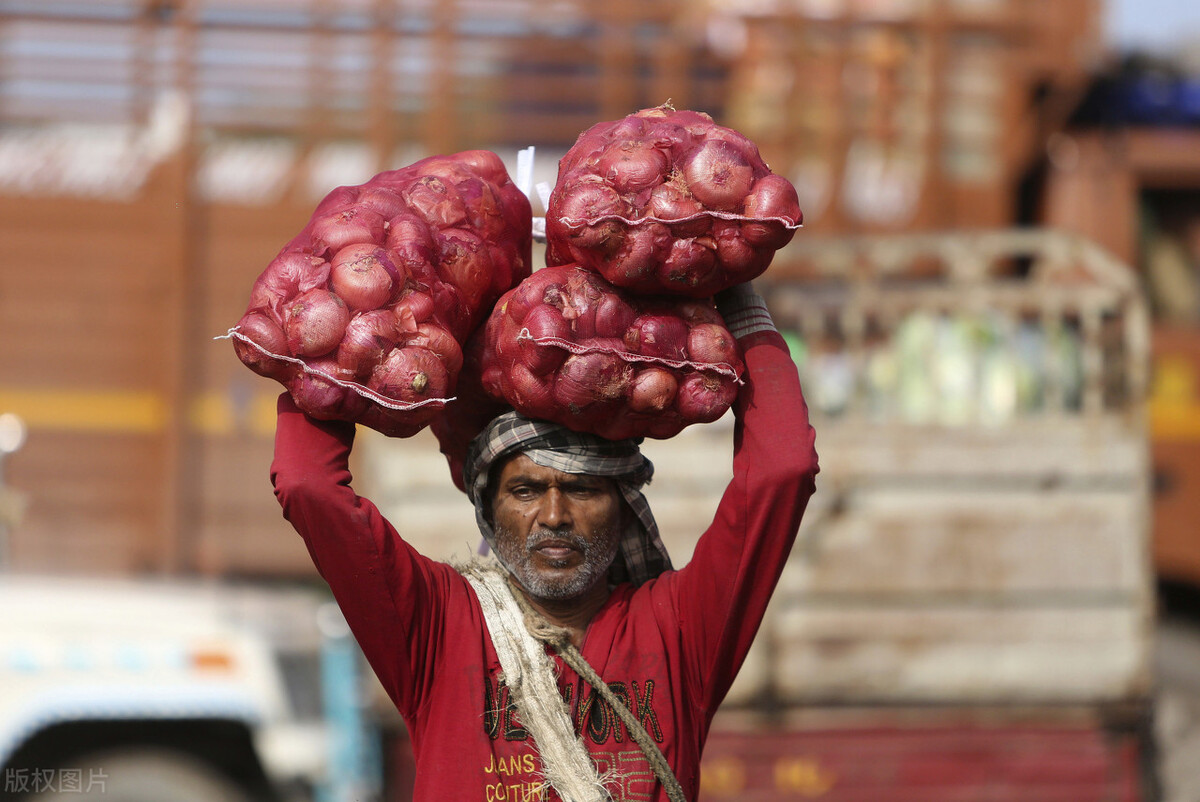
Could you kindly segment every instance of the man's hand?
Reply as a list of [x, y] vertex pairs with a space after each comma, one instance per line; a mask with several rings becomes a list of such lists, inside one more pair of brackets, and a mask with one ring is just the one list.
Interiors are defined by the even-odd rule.
[[744, 282], [717, 294], [714, 299], [718, 311], [724, 320], [732, 335], [738, 340], [755, 333], [763, 331], [777, 331], [764, 300], [754, 289], [750, 282]]

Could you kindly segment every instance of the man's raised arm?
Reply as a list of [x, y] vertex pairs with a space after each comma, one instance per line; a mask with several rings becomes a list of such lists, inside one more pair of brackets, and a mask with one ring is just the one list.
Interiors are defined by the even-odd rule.
[[744, 284], [718, 297], [718, 307], [743, 350], [746, 367], [743, 384], [733, 408], [735, 415], [733, 477], [724, 493], [713, 522], [701, 538], [689, 564], [679, 572], [677, 604], [685, 634], [695, 638], [689, 651], [696, 661], [690, 668], [698, 699], [712, 710], [720, 703], [746, 655], [792, 547], [818, 472], [815, 438], [794, 363], [761, 298]]
[[419, 555], [369, 501], [353, 492], [348, 462], [355, 432], [353, 423], [314, 420], [299, 410], [286, 392], [279, 397], [275, 453], [270, 476], [285, 517], [301, 535], [318, 570], [329, 585], [363, 651], [401, 712], [408, 712], [414, 702], [411, 689], [419, 690], [435, 653], [441, 617], [437, 614], [440, 583], [446, 582], [445, 568]]

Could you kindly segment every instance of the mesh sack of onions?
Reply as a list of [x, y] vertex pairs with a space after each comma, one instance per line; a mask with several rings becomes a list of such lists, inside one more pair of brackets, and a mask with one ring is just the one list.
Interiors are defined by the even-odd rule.
[[555, 421], [569, 428], [615, 439], [630, 437], [670, 438], [689, 424], [715, 421], [732, 405], [743, 368], [739, 347], [710, 301], [689, 298], [640, 296], [616, 287], [594, 272], [574, 264], [542, 268], [500, 299], [483, 329], [482, 384], [487, 393], [529, 416]]
[[358, 186], [337, 188], [321, 201], [305, 228], [293, 238], [255, 281], [245, 314], [230, 333], [237, 356], [253, 371], [283, 383], [301, 409], [314, 417], [358, 422], [392, 436], [407, 437], [427, 426], [454, 390], [463, 359], [462, 344], [487, 315], [498, 297], [531, 273], [531, 209], [527, 198], [510, 180], [500, 157], [486, 151], [470, 151], [448, 156], [431, 157], [401, 169], [385, 172]]
[[770, 171], [754, 143], [734, 130], [717, 125], [707, 114], [664, 106], [637, 112], [619, 121], [600, 123], [585, 131], [560, 162], [557, 181], [549, 200], [546, 219], [547, 263], [553, 264], [577, 263], [598, 271], [615, 285], [641, 292], [705, 297], [761, 274], [767, 269], [775, 252], [789, 242], [802, 221], [796, 189], [787, 179]]

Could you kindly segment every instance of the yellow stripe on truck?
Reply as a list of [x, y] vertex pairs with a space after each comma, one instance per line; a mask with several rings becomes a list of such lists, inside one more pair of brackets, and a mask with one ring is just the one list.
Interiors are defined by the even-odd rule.
[[[166, 430], [169, 418], [168, 404], [162, 394], [146, 391], [78, 391], [38, 389], [0, 389], [0, 413], [9, 412], [18, 415], [30, 429], [115, 434], [160, 434]], [[208, 435], [229, 435], [240, 432], [269, 437], [274, 431], [277, 392], [255, 394], [239, 409], [225, 393], [210, 392], [193, 398], [188, 409], [188, 421], [192, 430]]]
[[45, 429], [115, 433], [158, 433], [166, 427], [167, 407], [161, 395], [152, 392], [138, 391], [0, 390], [0, 411], [12, 412], [20, 416], [31, 429]]

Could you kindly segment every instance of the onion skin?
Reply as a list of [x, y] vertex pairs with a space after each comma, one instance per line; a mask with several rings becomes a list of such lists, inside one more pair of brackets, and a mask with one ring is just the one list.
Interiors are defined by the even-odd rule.
[[708, 423], [719, 419], [731, 406], [737, 395], [737, 388], [732, 380], [725, 380], [712, 375], [699, 372], [690, 374], [681, 382], [675, 404], [676, 409], [682, 418], [691, 423]]
[[684, 177], [693, 196], [708, 208], [723, 211], [740, 209], [754, 182], [753, 170], [745, 155], [730, 143], [723, 140], [709, 140], [696, 151], [684, 167]]
[[337, 351], [338, 366], [357, 380], [365, 380], [399, 341], [396, 316], [389, 310], [373, 310], [353, 317], [346, 326], [346, 330]]
[[440, 231], [436, 237], [439, 256], [438, 272], [443, 281], [452, 284], [461, 291], [466, 301], [473, 307], [479, 307], [491, 283], [490, 271], [492, 266], [487, 244], [477, 236], [463, 229], [452, 228]]
[[449, 377], [453, 378], [457, 376], [463, 365], [464, 356], [461, 345], [450, 333], [446, 328], [435, 323], [419, 324], [417, 332], [406, 339], [404, 344], [406, 348], [423, 348], [433, 353], [442, 363], [446, 370]]
[[311, 226], [311, 233], [315, 243], [328, 252], [335, 252], [350, 244], [361, 243], [382, 244], [384, 240], [385, 222], [384, 216], [369, 208], [357, 206], [352, 206], [316, 219]]
[[803, 219], [795, 187], [784, 177], [774, 174], [769, 174], [759, 179], [746, 199], [743, 214], [748, 218], [761, 218], [757, 220], [749, 220], [741, 224], [742, 237], [752, 245], [772, 250], [782, 248], [792, 240], [795, 230], [778, 221], [764, 218], [782, 218], [797, 226]]
[[724, 326], [713, 323], [701, 323], [691, 327], [687, 339], [688, 358], [695, 362], [711, 364], [724, 364], [733, 367], [741, 364], [740, 352], [735, 339]]
[[544, 376], [558, 369], [566, 358], [568, 352], [560, 346], [551, 344], [540, 344], [534, 341], [541, 338], [554, 338], [567, 341], [571, 340], [570, 326], [557, 309], [553, 306], [542, 304], [532, 309], [522, 320], [521, 326], [529, 331], [531, 339], [519, 340], [520, 358], [533, 375]]
[[678, 392], [678, 381], [672, 371], [658, 367], [648, 367], [638, 372], [632, 380], [629, 398], [629, 407], [633, 412], [657, 414], [670, 409]]
[[300, 295], [286, 307], [283, 327], [291, 355], [299, 357], [319, 357], [329, 353], [337, 347], [343, 336], [350, 317], [349, 311], [343, 300], [332, 292], [324, 289], [315, 289]]
[[401, 283], [400, 275], [382, 247], [369, 243], [351, 244], [336, 252], [331, 261], [329, 282], [331, 288], [347, 305], [353, 312], [376, 309], [384, 305], [393, 297], [394, 291]]
[[591, 352], [583, 354], [572, 354], [564, 362], [557, 375], [553, 390], [554, 401], [577, 415], [595, 402], [620, 400], [627, 395], [632, 377], [632, 367], [615, 354], [606, 352]]
[[467, 219], [466, 209], [456, 190], [439, 176], [423, 176], [415, 181], [402, 191], [402, 197], [413, 210], [432, 225], [439, 227], [461, 226]]
[[425, 400], [446, 397], [449, 377], [445, 367], [435, 354], [424, 348], [406, 347], [393, 350], [380, 366], [376, 368], [367, 384], [370, 389], [392, 400], [404, 403], [418, 403]]
[[312, 360], [309, 364], [311, 371], [299, 370], [287, 386], [297, 406], [312, 417], [325, 420], [344, 419], [349, 415], [358, 415], [366, 406], [365, 400], [356, 392], [330, 381], [327, 377], [332, 377], [341, 381], [351, 381], [352, 377], [343, 372], [333, 359]]
[[681, 361], [687, 358], [688, 327], [680, 318], [664, 314], [644, 314], [636, 318], [633, 324], [624, 335], [624, 343], [631, 351], [646, 356], [670, 360]]
[[595, 330], [596, 336], [608, 338], [622, 338], [633, 324], [636, 317], [636, 313], [632, 306], [615, 293], [609, 292], [603, 295], [596, 306], [595, 321]]
[[395, 216], [406, 211], [407, 207], [402, 197], [396, 192], [388, 188], [380, 186], [367, 186], [362, 189], [357, 198], [357, 204], [381, 215], [385, 220], [389, 220]]
[[613, 144], [601, 155], [597, 165], [597, 172], [621, 194], [634, 193], [653, 188], [663, 181], [669, 166], [668, 156], [651, 143], [637, 140], [625, 140]]
[[298, 294], [326, 286], [330, 270], [330, 264], [323, 259], [298, 251], [282, 253], [274, 259], [257, 279], [251, 291], [248, 309], [268, 309], [281, 316], [283, 307]]
[[269, 355], [285, 355], [289, 353], [287, 339], [281, 326], [270, 315], [257, 311], [252, 311], [245, 314], [238, 324], [238, 333], [246, 337], [268, 352], [265, 354], [257, 348], [235, 337], [233, 343], [236, 354], [242, 362], [254, 372], [264, 377], [285, 381], [297, 367], [293, 364]]

